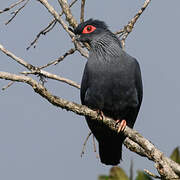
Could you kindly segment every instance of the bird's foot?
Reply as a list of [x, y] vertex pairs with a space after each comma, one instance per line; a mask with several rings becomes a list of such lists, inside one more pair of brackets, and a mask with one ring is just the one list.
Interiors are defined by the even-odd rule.
[[98, 116], [100, 116], [101, 120], [103, 120], [105, 116], [101, 110], [97, 110]]
[[118, 133], [121, 132], [123, 132], [125, 128], [127, 123], [125, 122], [127, 121], [123, 119], [122, 121], [118, 120], [116, 122], [116, 126], [120, 123], [119, 127], [118, 128]]

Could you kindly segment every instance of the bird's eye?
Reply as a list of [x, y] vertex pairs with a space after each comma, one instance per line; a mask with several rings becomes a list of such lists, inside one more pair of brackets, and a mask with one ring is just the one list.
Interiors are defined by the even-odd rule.
[[92, 27], [91, 26], [87, 26], [87, 31], [91, 31]]
[[87, 25], [83, 30], [83, 32], [81, 33], [86, 34], [91, 33], [97, 28], [91, 25]]

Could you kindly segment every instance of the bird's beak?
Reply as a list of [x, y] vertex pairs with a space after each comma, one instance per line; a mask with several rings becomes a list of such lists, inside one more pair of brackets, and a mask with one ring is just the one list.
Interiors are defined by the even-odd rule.
[[72, 39], [73, 43], [75, 41], [80, 41], [80, 35], [76, 34], [78, 35], [75, 35]]
[[[76, 36], [72, 37], [72, 42], [77, 41], [79, 41], [80, 35], [74, 35]], [[67, 29], [72, 32], [73, 34], [74, 32], [74, 30], [70, 27]]]

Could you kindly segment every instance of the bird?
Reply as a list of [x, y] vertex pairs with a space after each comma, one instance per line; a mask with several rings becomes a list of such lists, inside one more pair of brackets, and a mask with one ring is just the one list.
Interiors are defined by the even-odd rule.
[[123, 132], [127, 124], [132, 129], [135, 122], [140, 108], [143, 96], [143, 87], [140, 66], [137, 60], [123, 50], [119, 38], [111, 31], [109, 29], [105, 22], [95, 19], [90, 19], [79, 24], [73, 31], [75, 35], [75, 40], [82, 43], [88, 43], [90, 47], [88, 59], [85, 66], [81, 83], [80, 96], [82, 105], [84, 105], [98, 112], [103, 116], [112, 118], [119, 126], [118, 133], [113, 131], [101, 121], [94, 121], [89, 117], [85, 117], [88, 125], [91, 131], [97, 140], [99, 145], [99, 155], [102, 163], [108, 165], [118, 165], [122, 159], [122, 145], [126, 137]]

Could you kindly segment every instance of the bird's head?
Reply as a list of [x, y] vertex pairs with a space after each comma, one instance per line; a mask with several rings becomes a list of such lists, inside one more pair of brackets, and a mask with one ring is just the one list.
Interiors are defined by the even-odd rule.
[[107, 25], [102, 21], [90, 19], [84, 22], [79, 24], [73, 31], [75, 35], [75, 39], [78, 41], [82, 42], [86, 42], [90, 44], [91, 44], [91, 42], [100, 38], [105, 32], [109, 31]]

